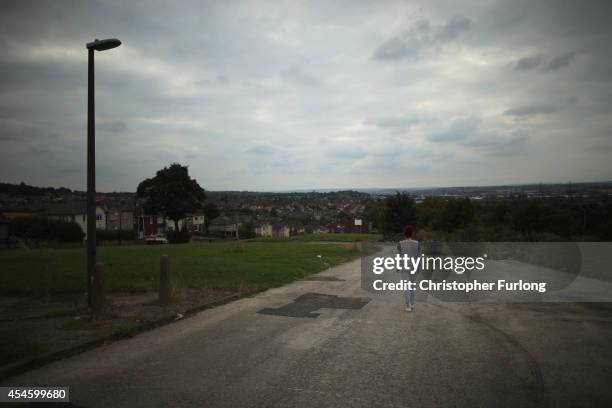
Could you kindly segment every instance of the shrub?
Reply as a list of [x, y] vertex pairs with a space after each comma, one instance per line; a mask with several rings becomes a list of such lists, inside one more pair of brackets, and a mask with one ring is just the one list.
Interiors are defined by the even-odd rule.
[[166, 235], [167, 239], [169, 243], [187, 243], [189, 242], [191, 238], [191, 234], [187, 231], [184, 229], [177, 231], [172, 230], [167, 232]]
[[74, 222], [58, 220], [53, 220], [42, 217], [29, 217], [27, 218], [19, 218], [12, 220], [10, 226], [11, 234], [25, 240], [42, 241], [77, 242], [82, 242], [84, 234], [79, 225]]
[[471, 202], [468, 198], [450, 198], [444, 202], [444, 204], [437, 218], [432, 221], [435, 228], [444, 231], [451, 232], [468, 226], [474, 218], [474, 211]]
[[61, 242], [82, 242], [84, 234], [81, 228], [78, 224], [74, 222], [56, 221], [49, 221], [48, 227], [49, 239], [54, 240]]
[[256, 236], [255, 232], [255, 228], [253, 223], [251, 220], [240, 225], [239, 230], [239, 237], [242, 239], [248, 239], [253, 238]]

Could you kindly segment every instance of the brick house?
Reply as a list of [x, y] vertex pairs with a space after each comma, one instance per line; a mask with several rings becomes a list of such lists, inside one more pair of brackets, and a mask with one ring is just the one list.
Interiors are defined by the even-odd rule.
[[142, 208], [138, 207], [134, 212], [133, 221], [134, 219], [134, 229], [136, 230], [139, 239], [143, 239], [147, 237], [165, 233], [165, 221], [163, 216], [157, 215], [151, 215], [145, 214]]

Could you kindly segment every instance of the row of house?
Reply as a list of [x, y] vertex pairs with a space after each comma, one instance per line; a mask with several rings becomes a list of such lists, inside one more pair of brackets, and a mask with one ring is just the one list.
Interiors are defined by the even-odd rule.
[[257, 236], [266, 237], [275, 237], [279, 238], [293, 236], [293, 235], [316, 234], [326, 233], [331, 232], [329, 228], [318, 226], [289, 226], [281, 224], [271, 224], [267, 223], [259, 226], [255, 227], [255, 232]]
[[289, 237], [291, 234], [291, 228], [285, 225], [273, 224], [262, 224], [262, 225], [255, 227], [255, 232], [257, 236], [264, 237], [276, 237], [280, 238], [285, 237]]
[[[112, 231], [136, 231], [139, 239], [160, 234], [175, 228], [174, 222], [160, 215], [150, 215], [145, 213], [141, 207], [128, 205], [106, 205], [99, 203], [96, 207], [96, 229]], [[37, 215], [46, 217], [50, 219], [68, 221], [77, 223], [86, 235], [87, 227], [87, 202], [74, 200], [50, 204], [46, 209], [38, 213], [17, 213], [9, 215], [9, 218], [14, 218]], [[188, 215], [185, 219], [179, 221], [179, 229], [185, 227], [192, 232], [204, 230], [204, 223], [205, 219], [202, 213]]]
[[[268, 237], [283, 238], [295, 235], [325, 233], [330, 232], [330, 228], [303, 226], [301, 227], [275, 223], [262, 223], [254, 226], [255, 235], [259, 237]], [[242, 223], [239, 219], [221, 216], [211, 221], [208, 230], [214, 233], [221, 233], [227, 238], [236, 238]]]
[[[148, 214], [139, 206], [132, 201], [114, 203], [99, 202], [96, 208], [96, 229], [111, 231], [134, 231], [138, 239], [159, 235], [175, 229], [175, 222], [160, 215]], [[45, 210], [36, 212], [12, 212], [0, 215], [0, 237], [5, 228], [8, 232], [8, 223], [11, 219], [29, 216], [43, 216], [51, 219], [75, 222], [80, 226], [86, 237], [87, 225], [87, 205], [85, 200], [69, 200], [52, 203], [47, 205]], [[317, 226], [293, 226], [272, 221], [261, 221], [254, 226], [255, 235], [261, 237], [271, 237], [282, 238], [294, 235], [339, 232], [344, 230], [342, 225], [325, 227]], [[209, 222], [208, 231], [214, 234], [222, 235], [226, 238], [235, 238], [239, 236], [240, 227], [248, 219], [235, 216], [230, 217], [222, 215]], [[178, 222], [179, 230], [185, 228], [192, 232], [205, 232], [205, 217], [203, 213], [190, 214]]]

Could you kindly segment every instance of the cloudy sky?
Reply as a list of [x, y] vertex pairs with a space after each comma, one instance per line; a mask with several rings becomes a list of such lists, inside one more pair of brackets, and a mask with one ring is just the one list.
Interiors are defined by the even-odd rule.
[[87, 88], [85, 43], [95, 38], [118, 37], [124, 44], [117, 49], [96, 53], [96, 87], [98, 191], [135, 191], [138, 182], [174, 161], [186, 165], [204, 188], [212, 190], [276, 190], [321, 188], [483, 185], [507, 183], [612, 180], [612, 30], [610, 1], [576, 1], [378, 1], [59, 1], [0, 1], [0, 181], [85, 189], [86, 92]]

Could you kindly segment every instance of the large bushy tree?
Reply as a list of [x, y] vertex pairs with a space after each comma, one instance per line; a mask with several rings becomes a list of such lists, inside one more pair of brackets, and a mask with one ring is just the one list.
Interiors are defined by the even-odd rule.
[[160, 214], [174, 221], [175, 227], [175, 231], [179, 231], [178, 224], [179, 220], [184, 219], [188, 213], [194, 212], [202, 208], [206, 196], [203, 188], [198, 184], [196, 180], [189, 177], [187, 166], [183, 166], [177, 163], [175, 163], [156, 172], [155, 177], [144, 180], [138, 185], [137, 192], [137, 197], [145, 200], [143, 206], [146, 212], [153, 214]]

